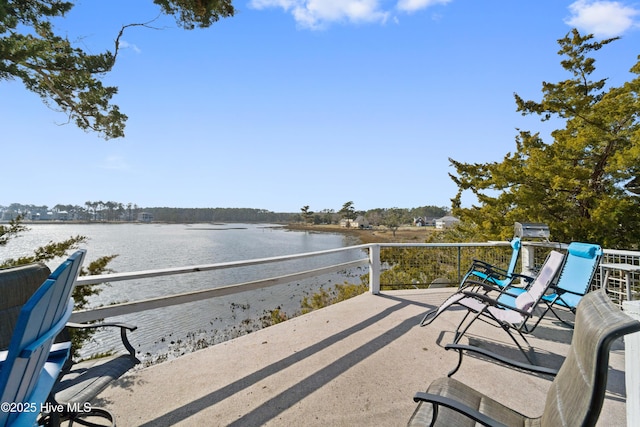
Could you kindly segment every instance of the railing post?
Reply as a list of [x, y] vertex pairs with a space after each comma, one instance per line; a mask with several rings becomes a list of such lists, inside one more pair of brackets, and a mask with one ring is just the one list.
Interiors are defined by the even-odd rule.
[[376, 295], [380, 293], [380, 273], [381, 269], [380, 260], [380, 244], [371, 244], [369, 247], [369, 290], [372, 294], [376, 294]]
[[461, 277], [462, 279], [461, 272], [461, 246], [458, 246], [458, 258], [457, 262], [458, 266], [458, 277], [457, 282], [461, 287]]
[[522, 245], [521, 250], [521, 261], [522, 269], [521, 274], [526, 276], [535, 277], [535, 246]]
[[[640, 357], [640, 332], [624, 336], [625, 346], [625, 370], [626, 398], [627, 426], [636, 426], [640, 425], [640, 406], [636, 403], [640, 401], [640, 367], [637, 362]], [[640, 321], [640, 301], [623, 301], [623, 312]]]

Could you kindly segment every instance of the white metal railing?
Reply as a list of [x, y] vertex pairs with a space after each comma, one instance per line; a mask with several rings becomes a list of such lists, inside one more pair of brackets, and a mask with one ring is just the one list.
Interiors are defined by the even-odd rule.
[[[459, 281], [463, 273], [461, 252], [463, 248], [494, 247], [509, 246], [508, 242], [489, 242], [491, 243], [439, 244], [368, 244], [300, 254], [242, 261], [131, 272], [80, 277], [77, 284], [83, 285], [185, 274], [281, 262], [353, 250], [368, 251], [368, 257], [285, 275], [202, 290], [106, 306], [74, 312], [70, 321], [84, 322], [160, 308], [258, 289], [362, 266], [368, 266], [369, 282], [369, 291], [376, 295], [380, 292], [382, 275], [385, 267], [381, 261], [381, 248], [457, 248], [457, 277]], [[640, 252], [612, 250], [605, 249], [601, 265], [607, 265], [607, 269], [600, 268], [594, 280], [594, 287], [606, 286], [613, 299], [622, 306], [624, 300], [637, 293], [640, 280]], [[565, 249], [566, 245], [557, 243], [523, 242], [521, 257], [521, 270], [526, 273], [535, 268], [536, 250], [554, 248]], [[640, 368], [634, 363], [627, 363], [626, 368], [627, 394], [635, 397], [640, 395]], [[640, 332], [627, 345], [627, 360], [635, 360], [640, 349]], [[637, 408], [628, 406], [628, 426], [640, 419]], [[634, 302], [634, 312], [629, 314], [638, 317], [638, 302]], [[632, 305], [624, 303], [626, 309]], [[627, 292], [622, 292], [625, 285]]]
[[[356, 260], [324, 267], [281, 276], [225, 286], [216, 287], [203, 290], [171, 295], [148, 299], [105, 306], [77, 311], [72, 314], [71, 321], [80, 323], [93, 321], [101, 319], [197, 301], [247, 291], [259, 289], [334, 272], [365, 265], [370, 261], [366, 258]], [[166, 276], [201, 272], [273, 263], [318, 256], [360, 249], [368, 249], [368, 244], [292, 255], [240, 261], [170, 268], [78, 277], [77, 285], [86, 285]]]
[[[80, 277], [76, 282], [80, 285], [86, 285], [194, 273], [282, 262], [355, 250], [368, 251], [368, 257], [290, 274], [190, 292], [76, 311], [72, 316], [73, 322], [85, 322], [165, 307], [257, 289], [340, 271], [355, 267], [368, 266], [370, 292], [376, 294], [380, 292], [380, 278], [384, 268], [381, 262], [380, 253], [382, 248], [422, 248], [426, 249], [447, 248], [457, 249], [453, 263], [457, 265], [457, 282], [464, 273], [461, 252], [463, 248], [509, 247], [508, 242], [490, 242], [486, 243], [392, 243], [366, 244], [306, 253], [240, 261], [118, 273]], [[601, 268], [594, 280], [594, 287], [608, 286], [611, 296], [621, 305], [627, 294], [621, 290], [626, 285], [635, 290], [640, 282], [640, 252], [605, 249], [602, 263], [611, 267], [608, 275]], [[559, 248], [564, 249], [567, 245], [557, 243], [523, 242], [521, 258], [521, 270], [526, 273], [533, 269], [535, 261], [535, 252], [539, 249]], [[629, 266], [637, 267], [638, 271], [629, 271]], [[606, 275], [607, 283], [602, 283]]]
[[400, 244], [389, 243], [385, 244], [366, 244], [313, 252], [291, 255], [231, 262], [189, 266], [131, 272], [124, 272], [81, 277], [76, 281], [80, 285], [86, 285], [116, 282], [173, 275], [190, 274], [209, 271], [236, 268], [287, 261], [355, 250], [367, 251], [369, 257], [285, 275], [191, 292], [184, 293], [87, 309], [74, 312], [71, 318], [72, 322], [85, 322], [165, 307], [252, 290], [259, 289], [356, 267], [368, 265], [369, 275], [369, 291], [375, 294], [380, 293], [380, 276], [383, 269], [380, 259], [380, 248], [457, 248], [457, 270], [459, 279], [462, 273], [460, 261], [460, 252], [462, 248], [499, 247], [509, 247], [508, 242], [491, 242], [487, 243], [474, 243]]

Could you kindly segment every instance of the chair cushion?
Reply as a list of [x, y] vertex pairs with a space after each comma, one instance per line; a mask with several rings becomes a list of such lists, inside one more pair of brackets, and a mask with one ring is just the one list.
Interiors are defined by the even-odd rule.
[[84, 403], [89, 402], [110, 384], [136, 365], [139, 361], [135, 357], [128, 355], [117, 355], [88, 360], [74, 364], [69, 372], [64, 375], [62, 379], [54, 388], [54, 392], [55, 400], [59, 403], [65, 404], [70, 403]]
[[572, 242], [568, 248], [568, 252], [571, 254], [579, 257], [593, 259], [596, 255], [599, 248], [597, 245], [577, 242]]

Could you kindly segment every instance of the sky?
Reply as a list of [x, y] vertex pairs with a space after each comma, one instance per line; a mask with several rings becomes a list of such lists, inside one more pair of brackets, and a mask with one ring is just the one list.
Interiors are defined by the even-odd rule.
[[[15, 203], [42, 205], [70, 204], [83, 206], [88, 201], [112, 201], [144, 207], [228, 207], [265, 209], [276, 212], [299, 212], [304, 205], [313, 211], [338, 210], [350, 200], [356, 210], [393, 207], [408, 208], [430, 205], [449, 207], [458, 189], [448, 175], [455, 172], [448, 158], [463, 162], [497, 162], [514, 149], [517, 129], [540, 132], [548, 143], [553, 124], [517, 112], [513, 94], [540, 101], [542, 81], [557, 82], [572, 77], [561, 67], [557, 41], [575, 28], [596, 38], [621, 37], [596, 53], [596, 79], [607, 77], [611, 86], [618, 86], [635, 77], [629, 71], [640, 55], [640, 2], [635, 1], [361, 0], [235, 0], [236, 16], [219, 21], [208, 29], [182, 30], [171, 17], [159, 16], [159, 8], [149, 0], [80, 0], [65, 18], [54, 21], [56, 30], [92, 54], [109, 49], [122, 25], [152, 21], [153, 28], [127, 28], [116, 65], [103, 81], [120, 89], [114, 100], [128, 117], [125, 138], [107, 140], [74, 127], [65, 115], [48, 108], [38, 96], [26, 90], [20, 81], [0, 80], [0, 160], [2, 179], [0, 207]], [[463, 204], [474, 202], [466, 195]]]

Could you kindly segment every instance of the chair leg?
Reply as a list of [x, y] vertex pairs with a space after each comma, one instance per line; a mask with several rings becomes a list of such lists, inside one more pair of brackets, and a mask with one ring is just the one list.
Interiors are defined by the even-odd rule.
[[485, 310], [477, 312], [469, 322], [463, 327], [463, 325], [468, 317], [472, 314], [472, 310], [468, 310], [468, 311], [463, 318], [456, 329], [453, 344], [457, 344], [462, 337], [473, 323]]
[[[528, 341], [522, 332], [518, 328], [516, 330], [520, 336], [529, 348], [529, 351], [525, 351], [522, 346], [511, 332], [511, 328], [507, 326], [503, 325], [502, 327], [508, 334], [530, 364], [537, 365], [537, 360], [535, 354], [532, 350], [533, 348]], [[530, 356], [526, 353], [531, 353], [531, 358]]]
[[461, 349], [457, 349], [459, 354], [458, 362], [456, 366], [450, 371], [447, 373], [447, 377], [450, 377], [456, 373], [459, 369], [462, 363], [463, 355], [463, 350]]
[[551, 307], [548, 303], [544, 303], [547, 304], [547, 308], [538, 316], [538, 318], [532, 327], [527, 326], [526, 324], [522, 326], [522, 330], [526, 333], [532, 333], [538, 325], [542, 319], [551, 308]]
[[[562, 323], [572, 329], [574, 328], [574, 325], [573, 324], [566, 321], [561, 318], [560, 317], [556, 311], [550, 306], [549, 309], [554, 316]], [[570, 309], [570, 310], [575, 316], [575, 309]]]
[[437, 308], [427, 312], [422, 319], [419, 324], [421, 326], [426, 326], [433, 322], [438, 316], [438, 310]]
[[114, 416], [108, 411], [104, 409], [93, 407], [89, 412], [70, 414], [68, 418], [69, 422], [69, 427], [76, 423], [84, 426], [93, 427], [103, 427], [106, 425], [103, 423], [94, 423], [84, 418], [87, 417], [98, 417], [107, 420], [110, 424], [111, 427], [115, 427], [116, 425]]

